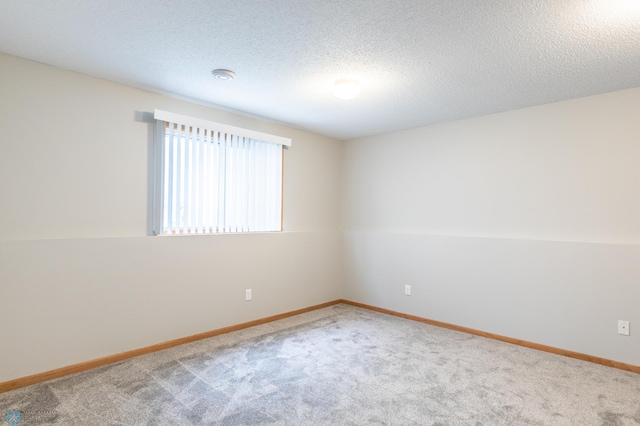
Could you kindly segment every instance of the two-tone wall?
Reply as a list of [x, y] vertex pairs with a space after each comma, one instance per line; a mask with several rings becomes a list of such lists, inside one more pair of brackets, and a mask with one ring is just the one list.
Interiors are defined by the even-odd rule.
[[[345, 142], [343, 196], [346, 299], [527, 341], [640, 366], [640, 170], [640, 89], [634, 89]], [[617, 335], [617, 320], [631, 320], [631, 337]], [[404, 285], [412, 285], [412, 296], [404, 296]]]
[[[155, 94], [2, 54], [0, 54], [0, 353], [0, 382], [183, 337], [341, 298], [340, 176], [341, 144], [336, 140]], [[180, 237], [149, 237], [149, 149], [152, 127], [147, 116], [157, 108], [292, 138], [294, 146], [285, 153], [284, 212], [285, 233]], [[253, 289], [253, 301], [244, 302], [244, 289]]]
[[[616, 361], [640, 365], [640, 308], [640, 88], [345, 142], [152, 93], [5, 55], [0, 53], [0, 341], [0, 382], [341, 298]], [[149, 237], [149, 113], [157, 108], [293, 138], [293, 148], [285, 153], [285, 233], [185, 237]], [[631, 337], [616, 334], [617, 319], [631, 320]], [[245, 288], [253, 288], [253, 301], [244, 302]], [[412, 285], [412, 296], [402, 294], [406, 284]]]

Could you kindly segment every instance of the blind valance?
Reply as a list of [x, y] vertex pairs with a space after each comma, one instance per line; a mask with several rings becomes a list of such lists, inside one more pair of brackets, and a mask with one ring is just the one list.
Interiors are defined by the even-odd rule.
[[176, 123], [214, 132], [219, 132], [276, 144], [282, 145], [288, 147], [292, 146], [292, 140], [287, 138], [233, 126], [178, 114], [156, 109], [154, 111], [154, 119], [170, 123]]

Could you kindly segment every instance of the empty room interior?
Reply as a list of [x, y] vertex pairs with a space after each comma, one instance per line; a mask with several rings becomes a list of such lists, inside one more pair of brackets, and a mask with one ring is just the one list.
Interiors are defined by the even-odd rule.
[[[268, 1], [6, 1], [0, 5], [0, 421], [9, 424], [221, 424], [640, 425], [640, 132], [640, 0], [494, 1]], [[263, 167], [261, 145], [275, 149]]]

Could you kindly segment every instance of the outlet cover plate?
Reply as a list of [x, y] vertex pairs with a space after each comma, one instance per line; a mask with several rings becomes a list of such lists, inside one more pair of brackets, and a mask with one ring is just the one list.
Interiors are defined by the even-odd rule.
[[618, 334], [623, 335], [629, 336], [630, 334], [630, 325], [629, 321], [619, 320], [618, 323]]

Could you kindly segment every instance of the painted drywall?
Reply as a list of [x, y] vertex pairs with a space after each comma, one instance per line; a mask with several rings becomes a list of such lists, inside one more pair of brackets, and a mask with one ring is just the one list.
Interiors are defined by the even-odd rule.
[[[638, 194], [640, 147], [640, 88], [345, 142], [343, 206], [346, 298], [420, 316], [632, 364], [640, 365], [640, 334], [632, 327], [640, 322], [640, 207]], [[630, 320], [632, 332], [630, 337], [617, 336], [617, 319]], [[412, 285], [413, 295], [404, 297], [403, 291], [406, 284]]]
[[[0, 382], [193, 334], [318, 304], [341, 297], [340, 181], [341, 142], [280, 125], [163, 96], [10, 56], [0, 53], [0, 199], [0, 301], [0, 341], [12, 343], [0, 345]], [[285, 153], [284, 210], [284, 233], [181, 237], [149, 237], [149, 149], [152, 127], [148, 116], [156, 108], [292, 138], [294, 146]], [[244, 302], [245, 288], [253, 288], [253, 301]]]

